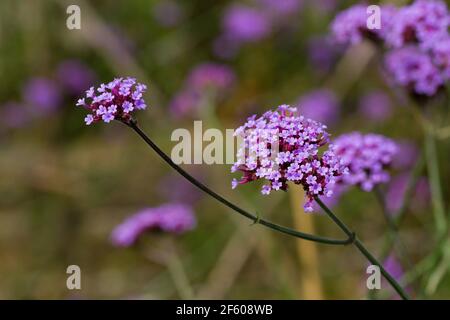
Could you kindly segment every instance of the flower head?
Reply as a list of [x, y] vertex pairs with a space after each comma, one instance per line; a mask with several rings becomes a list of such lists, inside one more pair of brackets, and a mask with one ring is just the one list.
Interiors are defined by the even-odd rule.
[[242, 5], [232, 5], [226, 12], [223, 19], [223, 24], [224, 32], [227, 36], [237, 42], [242, 43], [258, 41], [266, 37], [271, 31], [271, 25], [269, 19], [262, 10], [248, 6]]
[[57, 73], [58, 81], [72, 94], [80, 94], [85, 88], [90, 86], [94, 83], [96, 76], [94, 72], [80, 61], [76, 60], [66, 60], [61, 63], [58, 67]]
[[381, 135], [375, 134], [362, 134], [358, 132], [351, 133], [342, 135], [334, 140], [335, 150], [335, 154], [340, 157], [349, 170], [349, 174], [340, 177], [339, 182], [348, 185], [358, 185], [365, 191], [371, 191], [377, 184], [389, 182], [390, 176], [386, 169], [390, 166], [398, 147], [394, 141]]
[[367, 26], [368, 18], [367, 9], [367, 5], [357, 4], [341, 12], [337, 15], [332, 23], [331, 27], [334, 37], [338, 43], [347, 44], [356, 44], [360, 42], [365, 38], [381, 40], [389, 33], [392, 19], [396, 12], [395, 8], [391, 6], [382, 6], [380, 12], [381, 14], [380, 29], [369, 29]]
[[391, 24], [390, 29], [386, 36], [387, 43], [393, 47], [398, 48], [410, 43], [419, 44], [422, 48], [427, 48], [435, 42], [446, 36], [450, 21], [450, 17], [445, 2], [438, 0], [416, 0], [413, 4], [403, 7], [397, 11], [394, 19], [391, 19]]
[[193, 229], [196, 223], [195, 217], [190, 207], [186, 205], [177, 203], [170, 203], [154, 208], [147, 208], [138, 212], [124, 221], [123, 223], [116, 227], [112, 233], [111, 238], [112, 242], [117, 246], [130, 246], [135, 243], [138, 238], [145, 232], [152, 230], [159, 230], [171, 233], [180, 234]]
[[28, 104], [33, 107], [33, 111], [37, 114], [42, 113], [51, 113], [55, 111], [61, 103], [62, 99], [61, 91], [59, 87], [56, 82], [50, 79], [41, 77], [37, 77], [29, 80], [25, 85], [23, 91], [23, 95], [24, 101]]
[[[403, 204], [404, 197], [407, 190], [410, 177], [410, 173], [403, 173], [394, 177], [388, 186], [385, 198], [386, 203], [386, 207], [389, 213], [394, 215], [398, 212]], [[410, 207], [413, 210], [420, 210], [424, 208], [429, 204], [430, 196], [430, 190], [428, 181], [426, 177], [420, 177], [418, 180], [414, 189]]]
[[450, 80], [450, 35], [440, 41], [436, 41], [431, 48], [431, 54], [434, 64], [438, 66], [442, 72], [443, 76], [446, 80]]
[[146, 108], [146, 105], [143, 99], [143, 94], [146, 90], [147, 86], [136, 82], [136, 79], [128, 77], [129, 78], [117, 78], [107, 84], [102, 84], [96, 89], [92, 87], [86, 91], [86, 97], [78, 100], [77, 105], [84, 107], [90, 111], [91, 113], [86, 116], [85, 121], [87, 125], [103, 120], [106, 124], [113, 120], [129, 121], [131, 118], [131, 112], [135, 109], [141, 110]]
[[[243, 176], [238, 183], [242, 184], [260, 179], [268, 181], [262, 188], [262, 194], [268, 194], [273, 190], [287, 190], [289, 181], [296, 184], [302, 185], [306, 193], [305, 211], [312, 211], [312, 201], [315, 196], [331, 195], [330, 190], [336, 179], [344, 173], [345, 169], [338, 157], [335, 156], [332, 146], [322, 154], [318, 150], [329, 143], [329, 136], [323, 124], [296, 114], [297, 109], [284, 104], [275, 111], [268, 111], [258, 118], [254, 115], [248, 119], [246, 123], [235, 131], [235, 135], [240, 136], [243, 140], [237, 154], [237, 161], [232, 168], [232, 172], [239, 171], [243, 172]], [[237, 181], [232, 184], [236, 187]]]
[[410, 87], [415, 93], [430, 96], [434, 95], [443, 84], [444, 80], [440, 71], [434, 64], [429, 54], [426, 53], [416, 47], [411, 46], [391, 51], [385, 56], [385, 64], [388, 71], [393, 77], [395, 82], [399, 85]]

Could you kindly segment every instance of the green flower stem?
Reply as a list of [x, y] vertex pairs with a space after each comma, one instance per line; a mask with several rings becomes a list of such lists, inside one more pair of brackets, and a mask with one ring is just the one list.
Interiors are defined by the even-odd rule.
[[354, 241], [353, 234], [348, 234], [349, 238], [344, 240], [327, 238], [305, 233], [286, 227], [276, 224], [248, 212], [227, 200], [196, 179], [179, 166], [173, 162], [171, 158], [160, 149], [138, 126], [136, 120], [131, 120], [128, 122], [122, 122], [134, 130], [158, 155], [171, 167], [186, 179], [198, 188], [206, 193], [218, 201], [245, 217], [251, 220], [256, 224], [260, 224], [273, 230], [306, 240], [331, 245], [348, 245]]
[[346, 235], [350, 237], [354, 237], [354, 244], [357, 248], [373, 265], [377, 265], [380, 269], [381, 273], [394, 289], [404, 300], [408, 300], [409, 298], [407, 294], [393, 277], [388, 273], [380, 262], [368, 251], [364, 245], [360, 240], [345, 224], [345, 223], [338, 218], [318, 197], [315, 197], [315, 200], [319, 205], [325, 212], [341, 230], [343, 230]]
[[440, 180], [438, 163], [436, 145], [435, 140], [431, 132], [427, 131], [425, 139], [425, 146], [426, 158], [428, 173], [429, 177], [432, 196], [432, 201], [434, 217], [435, 226], [437, 233], [438, 238], [444, 236], [447, 230], [447, 224], [444, 207]]

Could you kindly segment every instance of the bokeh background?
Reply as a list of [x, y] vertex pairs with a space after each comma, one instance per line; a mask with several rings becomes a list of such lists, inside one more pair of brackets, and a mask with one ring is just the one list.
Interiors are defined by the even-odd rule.
[[[424, 149], [425, 134], [417, 115], [408, 104], [401, 89], [391, 86], [382, 69], [380, 54], [373, 43], [366, 41], [351, 47], [335, 44], [330, 37], [330, 24], [337, 12], [357, 2], [353, 1], [316, 0], [180, 1], [173, 0], [87, 1], [7, 1], [0, 3], [0, 298], [125, 299], [207, 298], [212, 299], [370, 299], [365, 285], [367, 261], [352, 247], [332, 247], [301, 242], [251, 223], [210, 198], [194, 190], [166, 165], [128, 128], [118, 123], [84, 126], [85, 112], [74, 104], [87, 88], [120, 76], [132, 76], [149, 86], [145, 97], [149, 108], [136, 114], [143, 129], [168, 153], [175, 144], [169, 138], [175, 128], [192, 129], [194, 120], [203, 120], [203, 128], [237, 128], [250, 116], [286, 103], [300, 105], [304, 114], [327, 123], [333, 136], [352, 131], [381, 133], [400, 142], [403, 156], [392, 168], [392, 180], [382, 188], [392, 212], [399, 208], [406, 179], [415, 167], [421, 181], [409, 197], [399, 233], [403, 243], [401, 257], [394, 250], [386, 250], [387, 225], [375, 195], [354, 188], [345, 192], [334, 205], [335, 212], [356, 231], [376, 256], [383, 257], [389, 267], [416, 298], [450, 299], [450, 249], [447, 228], [444, 240], [435, 238], [436, 229], [427, 166], [415, 166]], [[305, 216], [290, 193], [276, 192], [267, 197], [261, 195], [257, 186], [250, 184], [231, 190], [230, 164], [218, 165], [185, 165], [184, 168], [217, 191], [246, 209], [284, 225], [329, 236], [342, 237], [338, 229], [320, 212]], [[176, 202], [192, 207], [197, 223], [194, 229], [181, 235], [149, 231], [132, 246], [122, 247], [112, 244], [111, 234], [115, 227], [140, 210]], [[447, 133], [443, 131], [436, 141], [443, 206], [448, 210], [449, 153]], [[80, 266], [82, 273], [82, 290], [68, 290], [66, 268], [73, 264]], [[81, 7], [81, 30], [68, 30], [66, 9], [71, 3]], [[438, 100], [437, 106], [430, 111], [440, 128], [448, 124], [448, 100]], [[396, 298], [386, 283], [376, 296], [383, 298]], [[201, 86], [192, 84], [196, 72]]]

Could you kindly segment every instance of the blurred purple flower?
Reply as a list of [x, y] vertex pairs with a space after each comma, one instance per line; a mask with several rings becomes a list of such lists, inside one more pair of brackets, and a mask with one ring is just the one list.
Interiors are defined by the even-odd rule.
[[378, 184], [389, 182], [390, 176], [387, 169], [391, 164], [394, 157], [398, 151], [396, 143], [393, 140], [378, 134], [362, 134], [357, 131], [352, 133], [344, 134], [340, 136], [333, 141], [336, 155], [341, 158], [341, 160], [346, 167], [347, 165], [350, 173], [342, 176], [339, 181], [345, 185], [357, 185], [363, 190], [369, 192]]
[[133, 245], [143, 233], [152, 230], [159, 230], [170, 233], [181, 234], [193, 229], [197, 223], [192, 209], [187, 205], [176, 203], [172, 203], [153, 208], [149, 208], [142, 210], [128, 218], [114, 229], [111, 235], [111, 241], [116, 246], [127, 247]]
[[180, 4], [175, 1], [169, 0], [162, 0], [155, 4], [153, 8], [153, 17], [161, 26], [166, 27], [173, 27], [179, 24], [184, 17], [184, 11]]
[[304, 116], [313, 120], [318, 121], [327, 125], [331, 125], [335, 123], [338, 119], [339, 115], [339, 106], [336, 95], [330, 90], [326, 89], [318, 89], [310, 92], [304, 95], [299, 99], [298, 106], [300, 113]]
[[388, 52], [385, 58], [385, 65], [387, 70], [393, 78], [396, 84], [410, 88], [412, 88], [417, 94], [421, 94], [431, 96], [435, 94], [439, 87], [443, 86], [443, 78], [438, 68], [433, 64], [430, 56], [419, 49], [419, 48], [410, 46]]
[[189, 114], [197, 112], [201, 102], [201, 94], [193, 90], [185, 89], [176, 94], [172, 100], [169, 105], [169, 109], [172, 115], [176, 118], [181, 118]]
[[87, 88], [93, 85], [96, 79], [96, 76], [94, 72], [82, 62], [77, 60], [67, 60], [62, 62], [59, 66], [57, 70], [57, 76], [60, 83], [72, 94], [77, 95]]
[[[386, 207], [390, 214], [396, 214], [401, 207], [410, 177], [410, 173], [404, 173], [399, 175], [395, 176], [389, 184], [388, 189], [386, 195]], [[424, 177], [421, 177], [417, 182], [413, 195], [411, 199], [407, 199], [412, 205], [409, 207], [416, 209], [422, 209], [426, 207], [430, 200], [430, 192], [428, 180]]]
[[338, 43], [354, 45], [362, 41], [364, 38], [375, 39], [379, 40], [384, 38], [388, 33], [389, 35], [391, 21], [395, 19], [396, 9], [391, 6], [381, 6], [381, 28], [371, 30], [367, 28], [367, 20], [368, 16], [367, 9], [368, 6], [364, 4], [357, 4], [337, 14], [331, 25], [332, 33]]
[[373, 91], [363, 96], [360, 101], [359, 105], [359, 109], [362, 115], [366, 118], [372, 121], [376, 122], [380, 121], [384, 121], [388, 119], [392, 116], [392, 104], [390, 99], [388, 95], [381, 91]]
[[223, 19], [223, 29], [225, 34], [231, 39], [240, 43], [242, 43], [258, 41], [268, 36], [271, 31], [271, 24], [265, 13], [260, 9], [240, 4], [234, 4], [226, 10]]
[[61, 102], [62, 98], [59, 86], [52, 80], [47, 78], [37, 77], [29, 80], [25, 85], [23, 89], [23, 98], [25, 102], [33, 108], [33, 112], [37, 114], [44, 113], [52, 113], [57, 109]]
[[419, 154], [419, 150], [417, 146], [412, 142], [408, 140], [402, 140], [397, 142], [398, 151], [392, 162], [392, 167], [396, 169], [401, 170], [411, 169], [415, 164], [417, 160]]
[[326, 73], [331, 69], [335, 62], [339, 54], [343, 51], [343, 47], [335, 42], [329, 37], [316, 37], [308, 40], [308, 53], [309, 59], [313, 66], [315, 70], [318, 70], [322, 73]]
[[450, 80], [450, 36], [448, 36], [440, 41], [436, 41], [433, 45], [431, 50], [434, 63], [442, 70], [443, 76], [446, 80]]
[[189, 88], [196, 90], [203, 90], [207, 89], [224, 90], [229, 88], [233, 84], [235, 79], [235, 75], [232, 69], [225, 65], [213, 63], [203, 63], [193, 68], [193, 69], [188, 76], [186, 85]]
[[386, 41], [393, 47], [398, 48], [410, 43], [417, 43], [424, 48], [428, 48], [436, 42], [447, 36], [450, 19], [445, 2], [438, 0], [416, 0], [413, 4], [400, 8], [397, 12], [394, 19], [391, 20], [389, 31], [386, 35]]
[[404, 274], [403, 268], [398, 260], [395, 256], [394, 254], [390, 254], [387, 259], [383, 262], [383, 265], [387, 272], [391, 274], [393, 278], [397, 280], [397, 281], [401, 281]]

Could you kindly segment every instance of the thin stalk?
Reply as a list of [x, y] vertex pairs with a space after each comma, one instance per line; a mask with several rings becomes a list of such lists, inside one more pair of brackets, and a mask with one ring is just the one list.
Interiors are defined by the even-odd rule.
[[333, 221], [346, 235], [350, 237], [354, 237], [354, 242], [353, 242], [356, 247], [373, 265], [377, 265], [380, 269], [381, 272], [384, 277], [394, 289], [404, 300], [408, 300], [409, 298], [405, 291], [401, 287], [395, 279], [387, 272], [383, 266], [367, 249], [361, 241], [345, 224], [345, 223], [338, 218], [318, 197], [315, 197], [315, 200], [319, 205], [325, 212]]
[[432, 201], [435, 225], [438, 238], [444, 235], [447, 229], [447, 223], [445, 214], [440, 180], [438, 163], [436, 145], [433, 135], [428, 131], [426, 132], [425, 143], [426, 158], [428, 173], [429, 177], [432, 196]]
[[173, 162], [171, 158], [160, 149], [138, 126], [136, 120], [131, 120], [128, 122], [122, 122], [133, 129], [157, 154], [171, 167], [186, 179], [198, 188], [206, 193], [221, 203], [232, 209], [243, 216], [253, 221], [254, 224], [260, 224], [270, 229], [289, 235], [306, 240], [331, 245], [346, 245], [352, 243], [353, 239], [350, 235], [348, 239], [343, 240], [327, 238], [305, 233], [286, 227], [276, 224], [248, 212], [224, 198], [196, 179], [179, 166]]
[[394, 213], [395, 225], [399, 226], [407, 210], [409, 204], [408, 200], [412, 198], [414, 194], [415, 188], [416, 186], [425, 164], [424, 155], [421, 153], [410, 175], [402, 201], [401, 205], [397, 212]]

